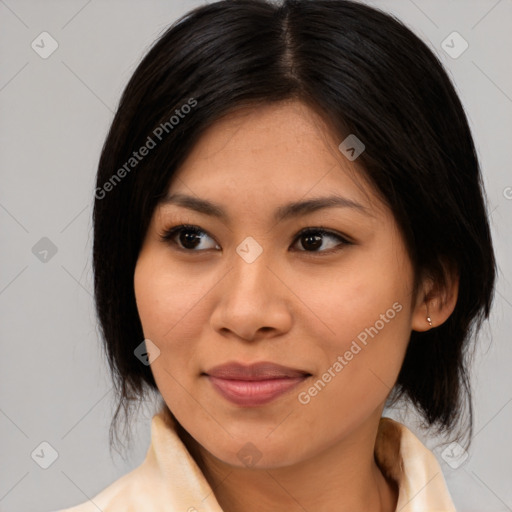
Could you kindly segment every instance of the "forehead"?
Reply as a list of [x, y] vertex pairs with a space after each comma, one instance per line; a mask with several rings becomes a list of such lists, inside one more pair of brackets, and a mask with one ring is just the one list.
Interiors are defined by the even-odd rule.
[[181, 169], [184, 173], [192, 164], [196, 164], [201, 160], [212, 163], [231, 160], [248, 160], [257, 158], [259, 162], [271, 159], [274, 163], [269, 166], [282, 165], [283, 156], [290, 158], [293, 154], [298, 156], [292, 159], [293, 164], [302, 161], [306, 165], [314, 161], [317, 165], [326, 159], [332, 164], [336, 163], [331, 147], [336, 147], [335, 138], [329, 131], [322, 118], [308, 107], [297, 101], [288, 101], [275, 104], [267, 104], [244, 108], [228, 114], [213, 124], [201, 137]]
[[282, 203], [285, 198], [289, 200], [338, 194], [369, 208], [371, 202], [375, 208], [378, 201], [357, 163], [349, 161], [338, 149], [339, 138], [328, 126], [321, 116], [303, 103], [295, 101], [247, 107], [231, 113], [214, 123], [201, 137], [187, 158], [174, 175], [167, 196], [179, 193], [201, 197], [212, 197], [228, 206], [238, 200]]

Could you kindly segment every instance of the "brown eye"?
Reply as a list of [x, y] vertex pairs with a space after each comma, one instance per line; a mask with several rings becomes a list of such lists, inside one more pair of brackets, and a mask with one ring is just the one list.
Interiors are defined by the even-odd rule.
[[[301, 242], [301, 246], [306, 250], [300, 252], [329, 252], [330, 249], [335, 249], [341, 245], [346, 245], [351, 243], [344, 237], [336, 233], [317, 228], [307, 228], [299, 233], [296, 240]], [[318, 251], [324, 244], [326, 239], [337, 240], [338, 244], [331, 244], [327, 243], [326, 245], [332, 245], [323, 250]]]
[[[221, 250], [221, 248], [207, 232], [196, 226], [188, 225], [179, 225], [166, 230], [160, 237], [162, 241], [176, 246], [178, 249], [190, 252], [200, 252], [211, 249]], [[301, 231], [295, 239], [298, 243], [300, 241], [303, 249], [298, 252], [321, 253], [327, 253], [336, 251], [346, 245], [350, 245], [352, 243], [341, 235], [321, 228], [308, 228]], [[213, 240], [208, 247], [207, 239]], [[328, 240], [333, 240], [338, 243], [329, 243]]]
[[221, 249], [216, 243], [211, 247], [200, 247], [202, 242], [206, 237], [212, 239], [207, 233], [196, 226], [182, 225], [167, 229], [161, 236], [162, 241], [176, 245], [181, 249], [193, 252], [210, 249]]

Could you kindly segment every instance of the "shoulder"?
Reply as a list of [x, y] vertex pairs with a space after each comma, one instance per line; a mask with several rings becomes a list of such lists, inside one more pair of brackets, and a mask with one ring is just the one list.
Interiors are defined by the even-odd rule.
[[122, 510], [126, 512], [132, 512], [143, 510], [143, 508], [138, 501], [143, 493], [141, 492], [144, 487], [144, 474], [141, 475], [140, 466], [115, 481], [91, 498], [84, 502], [69, 508], [61, 509], [53, 512], [97, 512], [100, 510], [107, 512], [111, 510]]
[[[60, 509], [53, 512], [131, 512], [147, 512], [157, 510], [185, 510], [191, 508], [189, 504], [195, 502], [198, 496], [208, 496], [212, 495], [211, 489], [175, 431], [175, 426], [167, 416], [165, 411], [161, 411], [153, 416], [151, 427], [151, 441], [147, 451], [145, 460], [137, 467], [114, 482], [97, 494], [82, 503], [69, 508]], [[211, 510], [219, 510], [213, 502]], [[210, 497], [210, 501], [215, 502], [214, 498]]]

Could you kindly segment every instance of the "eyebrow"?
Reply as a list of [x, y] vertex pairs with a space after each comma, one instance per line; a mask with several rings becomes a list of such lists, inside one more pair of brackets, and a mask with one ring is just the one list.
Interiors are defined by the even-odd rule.
[[[306, 215], [325, 208], [332, 208], [336, 207], [353, 209], [370, 216], [372, 216], [366, 207], [350, 199], [340, 196], [332, 195], [330, 196], [314, 198], [303, 201], [291, 202], [277, 208], [274, 214], [274, 221], [278, 222], [295, 217]], [[225, 210], [219, 205], [208, 200], [203, 199], [179, 193], [167, 195], [159, 201], [159, 205], [167, 205], [172, 204], [212, 216], [227, 222], [228, 216]]]

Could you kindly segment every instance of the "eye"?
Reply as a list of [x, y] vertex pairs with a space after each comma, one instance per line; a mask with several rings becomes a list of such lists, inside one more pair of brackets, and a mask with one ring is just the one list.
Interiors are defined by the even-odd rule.
[[[199, 250], [216, 249], [220, 249], [219, 244], [211, 244], [213, 247], [205, 247], [204, 245], [201, 247], [203, 235], [213, 240], [207, 233], [196, 226], [186, 225], [179, 225], [165, 231], [160, 236], [162, 241], [176, 245], [181, 249], [191, 252], [198, 252]], [[177, 237], [178, 242], [174, 241]]]
[[[335, 252], [341, 248], [336, 246], [350, 245], [351, 243], [348, 239], [341, 235], [331, 231], [326, 230], [320, 227], [321, 228], [307, 228], [301, 231], [295, 239], [297, 242], [302, 240], [302, 246], [308, 249], [298, 252], [332, 252], [328, 246], [326, 251], [325, 249], [324, 242], [325, 238], [329, 238], [332, 240], [338, 240], [338, 244], [331, 244], [327, 243], [327, 246], [331, 245], [331, 249], [334, 247]], [[319, 251], [319, 250], [317, 250], [323, 246], [324, 250]]]
[[[196, 226], [190, 225], [178, 225], [164, 231], [160, 236], [161, 240], [167, 243], [171, 243], [180, 249], [190, 252], [198, 252], [210, 249], [221, 250], [220, 246], [203, 230]], [[296, 237], [293, 245], [302, 240], [302, 246], [306, 249], [298, 252], [333, 252], [329, 249], [340, 250], [338, 246], [351, 245], [352, 243], [345, 237], [340, 234], [320, 228], [306, 228], [300, 231]], [[338, 243], [324, 245], [325, 239], [337, 240]], [[213, 241], [209, 247], [207, 242], [202, 243], [208, 238]]]

